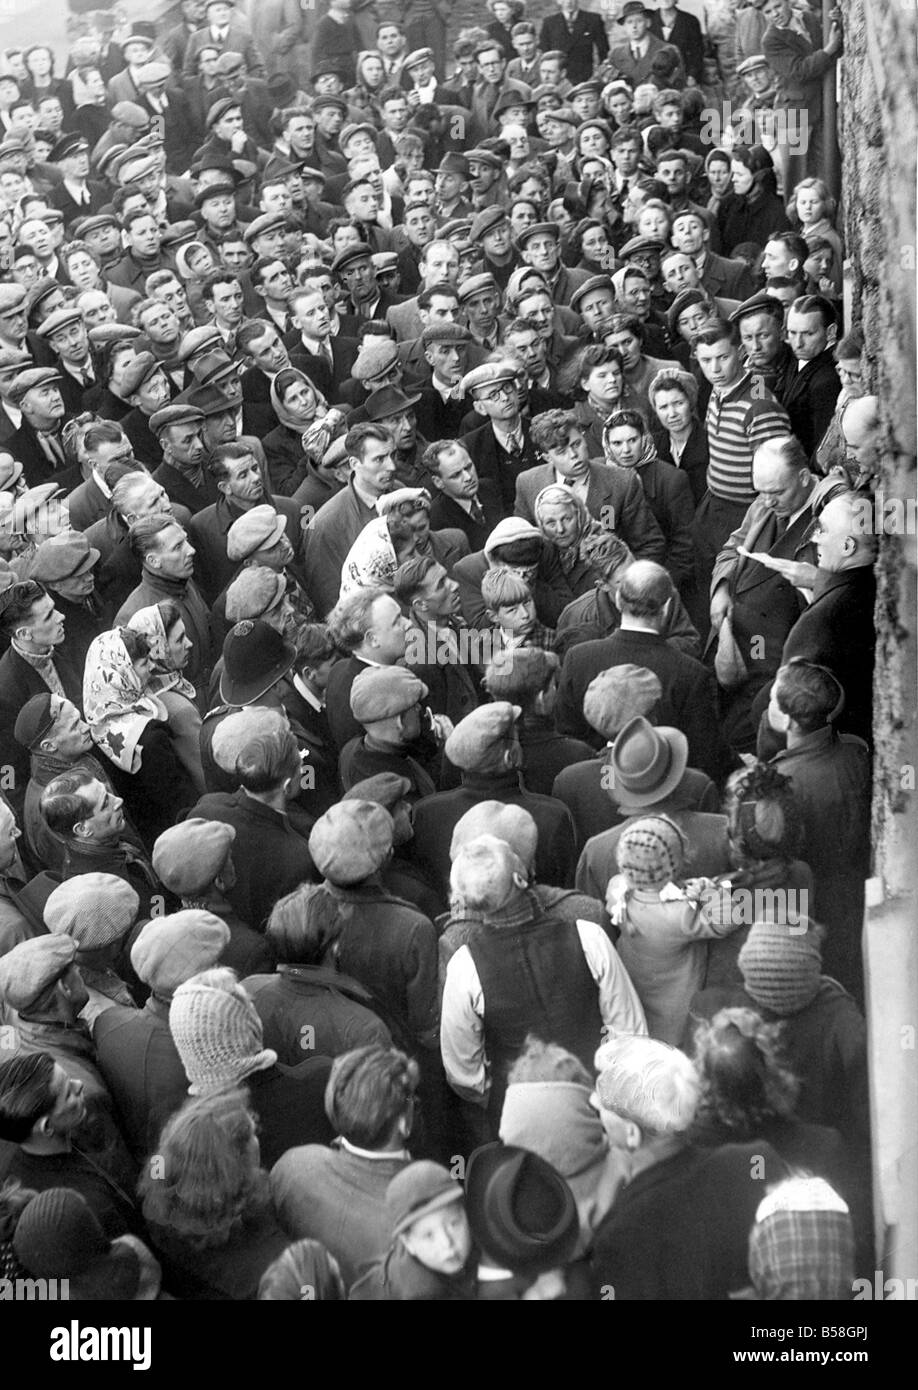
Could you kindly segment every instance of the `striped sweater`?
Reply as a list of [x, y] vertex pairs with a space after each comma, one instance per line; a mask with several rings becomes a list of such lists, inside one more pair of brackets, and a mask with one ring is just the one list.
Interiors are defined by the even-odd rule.
[[752, 466], [755, 449], [768, 438], [792, 433], [787, 413], [764, 383], [747, 371], [723, 394], [712, 391], [707, 408], [706, 425], [709, 446], [708, 487], [713, 495], [728, 501], [749, 504], [756, 499], [752, 478]]

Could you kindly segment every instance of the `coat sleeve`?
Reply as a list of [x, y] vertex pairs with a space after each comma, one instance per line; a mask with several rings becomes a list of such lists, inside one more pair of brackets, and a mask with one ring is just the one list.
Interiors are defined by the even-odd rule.
[[702, 770], [716, 782], [721, 783], [733, 761], [724, 741], [719, 720], [717, 690], [714, 674], [703, 667], [687, 694], [679, 713], [678, 726], [689, 741], [689, 766]]
[[687, 476], [670, 466], [665, 466], [672, 470], [666, 474], [667, 490], [666, 500], [669, 522], [669, 532], [666, 559], [667, 568], [677, 587], [687, 582], [694, 574], [694, 544], [692, 534], [692, 527], [695, 509]]
[[406, 981], [406, 995], [408, 1020], [414, 1035], [422, 1047], [437, 1048], [439, 1034], [437, 968], [438, 960], [436, 932], [432, 924], [424, 919], [417, 923], [413, 935], [409, 969]]
[[666, 541], [649, 507], [638, 478], [628, 473], [626, 487], [619, 506], [615, 529], [631, 550], [635, 558], [651, 560], [664, 565], [666, 554]]
[[763, 53], [776, 73], [802, 87], [815, 84], [830, 70], [836, 60], [835, 55], [827, 54], [821, 47], [806, 55], [799, 53], [796, 47], [782, 39], [779, 33], [772, 30], [763, 34]]
[[711, 594], [724, 581], [730, 582], [739, 564], [738, 546], [745, 546], [753, 524], [761, 510], [761, 504], [757, 501], [750, 505], [739, 527], [732, 532], [722, 548], [718, 553], [714, 565], [711, 583]]
[[447, 1080], [454, 1091], [463, 1098], [481, 1106], [486, 1102], [490, 1086], [484, 1043], [483, 994], [475, 965], [467, 946], [462, 946], [451, 958], [446, 968], [440, 1036], [441, 1055]]
[[584, 718], [582, 710], [582, 697], [578, 699], [578, 694], [582, 688], [580, 680], [575, 680], [575, 660], [578, 654], [576, 645], [570, 648], [564, 657], [559, 682], [555, 708], [555, 719], [558, 732], [577, 738], [588, 738], [591, 731]]
[[702, 647], [699, 633], [692, 623], [687, 610], [681, 598], [677, 592], [671, 605], [666, 627], [662, 634], [670, 645], [690, 656], [700, 659]]

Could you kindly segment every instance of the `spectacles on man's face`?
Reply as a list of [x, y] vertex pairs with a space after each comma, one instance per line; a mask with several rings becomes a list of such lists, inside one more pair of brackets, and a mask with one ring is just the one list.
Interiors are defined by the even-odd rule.
[[484, 401], [490, 403], [494, 403], [503, 398], [512, 398], [517, 392], [517, 386], [515, 381], [509, 381], [495, 386], [492, 390], [480, 397]]

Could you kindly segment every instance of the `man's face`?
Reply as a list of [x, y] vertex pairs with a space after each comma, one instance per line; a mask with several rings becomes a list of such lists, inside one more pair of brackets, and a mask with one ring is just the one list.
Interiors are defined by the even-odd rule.
[[328, 336], [330, 325], [329, 312], [322, 294], [317, 291], [297, 299], [295, 303], [295, 323], [307, 338], [323, 339]]
[[639, 13], [628, 16], [622, 23], [630, 43], [636, 43], [641, 41], [647, 32], [649, 25], [648, 16]]
[[419, 315], [425, 326], [448, 322], [457, 323], [459, 316], [458, 300], [453, 296], [444, 293], [432, 295], [428, 308], [419, 310]]
[[809, 494], [810, 474], [807, 468], [798, 470], [773, 457], [766, 450], [755, 455], [753, 462], [753, 485], [761, 501], [779, 517], [788, 518], [803, 506]]
[[90, 567], [81, 573], [54, 581], [54, 593], [65, 600], [78, 602], [87, 598], [93, 591], [95, 583], [94, 567]]
[[260, 468], [254, 456], [248, 455], [237, 459], [226, 460], [227, 476], [220, 480], [218, 486], [228, 499], [247, 504], [255, 504], [263, 498], [263, 481]]
[[86, 1116], [86, 1103], [83, 1095], [84, 1087], [83, 1081], [69, 1076], [59, 1063], [55, 1063], [51, 1086], [54, 1097], [54, 1104], [48, 1118], [53, 1133], [58, 1136], [64, 1136], [70, 1134], [82, 1124]]
[[677, 217], [673, 225], [671, 240], [675, 248], [689, 256], [696, 256], [701, 252], [706, 242], [709, 238], [709, 234], [702, 220], [694, 215], [682, 215]]
[[87, 330], [100, 324], [116, 321], [117, 315], [106, 293], [100, 290], [93, 290], [82, 293], [77, 302], [84, 324]]
[[138, 387], [131, 400], [136, 402], [145, 414], [151, 415], [168, 404], [171, 394], [168, 380], [161, 369], [157, 369], [142, 383]]
[[71, 701], [52, 695], [51, 712], [54, 723], [45, 738], [52, 743], [59, 756], [65, 759], [75, 759], [92, 748], [92, 739], [89, 726], [83, 719], [77, 707]]
[[498, 224], [483, 236], [482, 243], [485, 254], [493, 260], [499, 261], [511, 253], [511, 232], [509, 219]]
[[404, 36], [396, 25], [385, 25], [379, 30], [377, 38], [377, 47], [384, 57], [391, 60], [398, 56], [405, 46]]
[[135, 220], [131, 225], [128, 234], [129, 249], [140, 258], [149, 258], [158, 255], [161, 242], [161, 234], [158, 222], [151, 216], [145, 216]]
[[423, 87], [428, 85], [434, 77], [435, 73], [435, 65], [430, 59], [426, 59], [413, 65], [410, 70], [409, 75], [411, 79], [416, 87]]
[[15, 818], [6, 803], [0, 803], [0, 872], [5, 872], [13, 865], [16, 855], [16, 843], [21, 834], [16, 824]]
[[202, 215], [205, 222], [212, 229], [218, 231], [225, 231], [235, 223], [236, 217], [236, 208], [233, 193], [226, 191], [213, 194], [207, 198], [202, 207]]
[[156, 548], [145, 557], [145, 563], [157, 573], [166, 578], [180, 581], [190, 579], [193, 572], [194, 547], [190, 543], [183, 528], [177, 523], [167, 527], [158, 535]]
[[785, 27], [789, 24], [792, 12], [790, 0], [766, 0], [761, 10], [767, 24], [779, 27]]
[[212, 449], [223, 443], [235, 442], [237, 436], [236, 413], [234, 408], [207, 416], [203, 426], [205, 441], [208, 449]]
[[33, 388], [24, 397], [22, 407], [27, 417], [40, 428], [49, 428], [63, 418], [65, 409], [59, 388], [56, 383], [48, 383]]
[[470, 185], [472, 190], [476, 195], [480, 196], [487, 192], [499, 177], [500, 171], [485, 161], [469, 160]]
[[203, 464], [206, 454], [202, 425], [192, 421], [172, 426], [166, 430], [163, 442], [167, 447], [172, 462], [192, 468], [198, 468]]
[[335, 137], [340, 131], [344, 122], [344, 115], [338, 106], [326, 105], [319, 108], [315, 113], [315, 118], [318, 129], [327, 137]]
[[767, 90], [773, 81], [773, 71], [768, 64], [763, 64], [746, 73], [744, 79], [748, 88], [752, 95], [759, 96]]
[[76, 322], [62, 328], [49, 339], [52, 350], [64, 361], [77, 365], [82, 365], [89, 356], [89, 343], [85, 326], [82, 322]]
[[427, 244], [433, 239], [435, 232], [435, 225], [433, 217], [428, 207], [416, 207], [405, 215], [404, 224], [405, 233], [409, 242], [416, 247], [422, 247]]
[[260, 209], [268, 214], [287, 214], [291, 212], [293, 207], [293, 200], [291, 192], [286, 182], [281, 181], [263, 187], [259, 202]]
[[494, 422], [500, 424], [517, 419], [520, 409], [519, 390], [514, 378], [476, 389], [474, 393], [474, 404], [477, 412]]
[[766, 369], [777, 358], [782, 342], [781, 327], [769, 313], [749, 314], [740, 321], [739, 326], [741, 345], [745, 353], [748, 364], [753, 368]]
[[141, 326], [152, 343], [164, 346], [170, 346], [178, 341], [181, 334], [181, 329], [178, 318], [171, 308], [164, 303], [158, 303], [155, 307], [147, 310], [143, 315]]
[[551, 340], [554, 329], [554, 307], [551, 299], [547, 292], [537, 290], [519, 301], [518, 306], [519, 316], [531, 321], [546, 344]]
[[567, 143], [571, 138], [571, 127], [567, 122], [556, 118], [548, 112], [537, 121], [539, 132], [551, 148], [559, 148]]
[[[498, 625], [513, 636], [520, 636], [530, 631], [536, 621], [536, 610], [534, 598], [531, 597], [502, 605], [495, 611], [495, 617]], [[511, 566], [515, 573], [522, 573], [519, 566]]]
[[682, 252], [668, 256], [664, 261], [662, 267], [662, 277], [665, 288], [675, 296], [685, 289], [691, 289], [698, 288], [700, 284], [700, 275], [692, 257]]
[[53, 597], [46, 595], [33, 604], [28, 619], [22, 623], [17, 632], [27, 634], [30, 648], [38, 651], [50, 649], [59, 645], [64, 639], [65, 621], [63, 616], [56, 608]]
[[232, 273], [237, 273], [247, 270], [253, 261], [253, 253], [243, 238], [239, 236], [224, 241], [220, 246], [220, 259], [222, 268]]
[[816, 544], [818, 568], [833, 572], [839, 572], [845, 568], [856, 548], [856, 543], [852, 533], [851, 518], [848, 508], [843, 499], [836, 499], [826, 505], [818, 517], [812, 535]]
[[151, 478], [132, 490], [131, 495], [122, 512], [123, 519], [128, 525], [139, 519], [156, 515], [171, 515], [171, 504], [165, 489]]
[[467, 301], [465, 306], [469, 325], [482, 336], [491, 331], [496, 323], [500, 305], [499, 295], [495, 291], [486, 290], [474, 295]]
[[47, 226], [39, 218], [27, 219], [20, 227], [20, 237], [32, 246], [39, 258], [44, 261], [50, 258], [53, 253], [53, 239]]
[[556, 86], [562, 81], [562, 66], [558, 59], [551, 58], [542, 60], [539, 64], [539, 85], [548, 86]]
[[858, 422], [856, 418], [849, 418], [852, 412], [846, 411], [843, 416], [841, 430], [846, 449], [846, 457], [849, 464], [854, 465], [860, 478], [866, 479], [878, 474], [882, 447], [882, 434], [880, 430]]
[[428, 1269], [443, 1275], [456, 1275], [463, 1269], [469, 1258], [472, 1240], [468, 1219], [461, 1201], [456, 1201], [419, 1218], [401, 1235], [402, 1242], [409, 1255]]
[[262, 270], [261, 275], [260, 285], [256, 286], [256, 292], [260, 292], [266, 299], [276, 303], [286, 303], [287, 297], [293, 287], [292, 278], [284, 262], [277, 258], [273, 263]]
[[617, 172], [624, 177], [631, 177], [637, 170], [641, 152], [640, 145], [635, 141], [627, 141], [612, 149], [611, 156]]
[[448, 243], [439, 241], [429, 246], [422, 258], [422, 266], [425, 284], [429, 286], [442, 283], [456, 284], [458, 278], [459, 256], [455, 248]]
[[517, 330], [507, 336], [508, 347], [523, 363], [530, 378], [538, 378], [543, 374], [546, 363], [546, 345], [535, 329]]
[[616, 311], [615, 297], [611, 289], [601, 288], [589, 293], [581, 298], [579, 305], [579, 312], [587, 326], [594, 335], [598, 336], [602, 334]]
[[787, 339], [792, 351], [799, 362], [807, 362], [812, 360], [825, 350], [828, 344], [829, 330], [822, 320], [822, 315], [818, 312], [805, 314], [792, 310], [788, 313], [787, 330]]
[[385, 420], [385, 425], [392, 433], [394, 444], [397, 451], [401, 453], [407, 453], [415, 447], [417, 436], [416, 416], [412, 408], [396, 415], [389, 417]]
[[357, 221], [372, 222], [376, 219], [379, 210], [378, 199], [370, 183], [363, 183], [353, 190], [346, 199], [346, 209], [349, 215]]
[[677, 160], [664, 160], [658, 164], [656, 173], [657, 179], [666, 186], [668, 197], [671, 199], [682, 196], [685, 192], [687, 184], [687, 170], [683, 161]]
[[187, 296], [183, 287], [178, 280], [173, 279], [161, 285], [151, 292], [151, 296], [171, 311], [177, 323], [190, 312]]
[[305, 154], [311, 152], [314, 145], [315, 131], [315, 121], [313, 117], [303, 114], [291, 118], [286, 129], [286, 138], [291, 148], [295, 154]]
[[289, 352], [275, 328], [269, 327], [261, 338], [254, 340], [248, 345], [247, 353], [254, 365], [266, 374], [273, 375], [290, 365]]
[[243, 293], [238, 281], [216, 283], [213, 288], [211, 303], [216, 321], [227, 328], [234, 329], [241, 323], [243, 315]]
[[118, 248], [120, 241], [118, 228], [107, 225], [101, 227], [94, 231], [87, 234], [84, 239], [89, 247], [94, 252], [104, 261], [110, 257]]
[[463, 185], [463, 181], [459, 174], [446, 171], [438, 171], [436, 175], [435, 190], [436, 196], [445, 204], [452, 203], [460, 197]]
[[283, 253], [285, 242], [285, 230], [282, 226], [265, 232], [253, 239], [252, 248], [256, 257], [277, 257]]
[[227, 143], [231, 142], [235, 134], [243, 129], [244, 122], [242, 112], [238, 106], [230, 109], [213, 125], [214, 135]]
[[61, 130], [63, 120], [63, 109], [61, 103], [57, 97], [48, 97], [41, 100], [38, 109], [38, 115], [40, 128], [50, 130], [56, 134]]
[[24, 339], [27, 327], [27, 315], [24, 302], [22, 306], [17, 306], [5, 312], [0, 312], [0, 334], [9, 341], [20, 342]]
[[432, 343], [425, 351], [425, 356], [437, 378], [451, 386], [457, 385], [465, 371], [466, 359], [466, 349], [464, 344], [456, 343]]
[[731, 385], [741, 374], [741, 367], [738, 347], [725, 338], [714, 344], [697, 343], [695, 351], [698, 364], [705, 377], [716, 390], [722, 391]]
[[231, 5], [220, 3], [211, 3], [206, 10], [206, 16], [209, 23], [213, 28], [221, 28], [231, 24], [233, 12]]
[[579, 428], [570, 427], [565, 443], [558, 443], [544, 450], [546, 460], [560, 476], [567, 478], [577, 478], [585, 472], [588, 462], [587, 445]]
[[452, 499], [470, 499], [476, 497], [478, 492], [478, 476], [474, 463], [465, 448], [457, 444], [441, 452], [438, 471], [433, 474], [434, 485]]
[[371, 615], [372, 621], [368, 632], [375, 658], [383, 665], [394, 665], [404, 656], [407, 642], [408, 621], [403, 616], [399, 605], [391, 596], [383, 595], [373, 604]]
[[766, 278], [785, 277], [791, 277], [797, 266], [797, 261], [786, 244], [779, 241], [768, 241], [765, 247], [762, 260], [762, 268]]
[[371, 438], [364, 441], [362, 457], [354, 457], [353, 464], [354, 479], [357, 485], [370, 494], [381, 495], [388, 490], [395, 476], [396, 466], [393, 454], [394, 445], [391, 437], [385, 442]]
[[622, 304], [626, 311], [642, 319], [647, 317], [650, 309], [651, 295], [651, 290], [648, 280], [642, 275], [625, 275], [621, 299]]

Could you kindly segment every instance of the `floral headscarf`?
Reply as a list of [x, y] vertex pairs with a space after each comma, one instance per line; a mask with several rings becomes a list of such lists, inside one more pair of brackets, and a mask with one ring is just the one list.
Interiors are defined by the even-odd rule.
[[86, 657], [83, 684], [83, 706], [94, 742], [110, 760], [127, 772], [135, 773], [141, 765], [141, 754], [138, 745], [145, 728], [153, 720], [166, 721], [167, 713], [160, 701], [143, 687], [122, 640], [120, 628], [101, 633], [91, 644]]
[[168, 666], [167, 635], [160, 607], [156, 604], [137, 611], [129, 620], [128, 627], [146, 637], [150, 648], [150, 655], [154, 669], [145, 689], [148, 694], [155, 695], [166, 691], [173, 690], [194, 702], [196, 696], [195, 687], [178, 671]]
[[[343, 422], [339, 420], [339, 412], [330, 412], [324, 396], [307, 375], [297, 368], [283, 368], [275, 377], [270, 387], [270, 403], [280, 423], [301, 436], [301, 443], [305, 455], [314, 462], [321, 462], [332, 440], [341, 430]], [[314, 419], [305, 427], [301, 420], [285, 407], [283, 399], [292, 384], [298, 380], [305, 384], [313, 393], [317, 406]]]
[[398, 563], [395, 547], [391, 537], [387, 516], [382, 516], [366, 525], [352, 545], [342, 566], [340, 594], [342, 598], [361, 589], [377, 587], [391, 590]]

